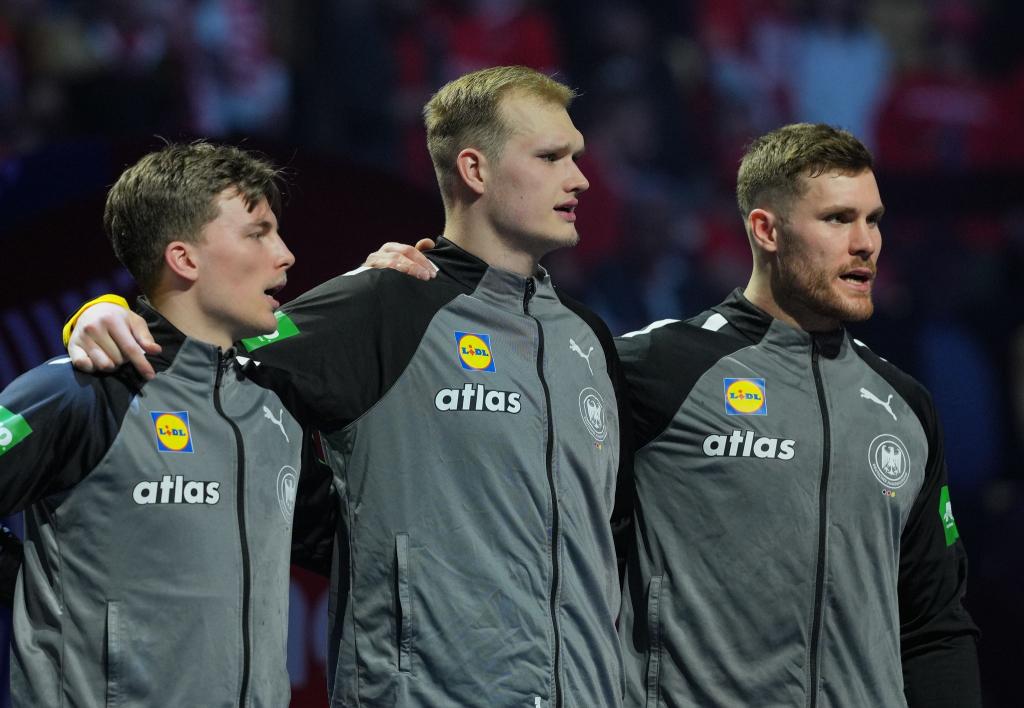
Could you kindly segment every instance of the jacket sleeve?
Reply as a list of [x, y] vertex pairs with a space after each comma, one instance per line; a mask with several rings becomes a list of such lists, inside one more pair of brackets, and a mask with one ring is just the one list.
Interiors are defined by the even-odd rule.
[[359, 401], [366, 399], [375, 388], [374, 347], [381, 318], [373, 284], [376, 280], [371, 273], [352, 276], [339, 276], [305, 293], [283, 307], [279, 315], [277, 332], [272, 337], [259, 337], [241, 342], [259, 364], [255, 377], [258, 382], [273, 389], [305, 427], [329, 432], [343, 426], [359, 415]]
[[338, 520], [338, 503], [334, 492], [332, 472], [326, 461], [325, 448], [317, 431], [304, 435], [302, 467], [296, 498], [295, 512], [293, 520], [291, 563], [328, 578], [331, 574], [332, 555]]
[[16, 584], [23, 558], [23, 547], [19, 538], [5, 525], [0, 525], [0, 606], [10, 609], [13, 605]]
[[614, 503], [611, 520], [612, 530], [620, 578], [623, 577], [627, 555], [632, 545], [634, 526], [633, 516], [635, 496], [635, 488], [633, 474], [633, 454], [634, 450], [633, 421], [629, 387], [615, 342], [603, 322], [599, 321], [595, 328], [604, 352], [616, 399], [619, 424], [619, 463], [617, 472]]
[[101, 386], [93, 385], [94, 377], [76, 373], [66, 361], [56, 360], [35, 368], [14, 381], [0, 395], [0, 516], [20, 511], [41, 498], [68, 488], [81, 480], [104, 454], [118, 427], [104, 404]]
[[901, 630], [901, 647], [905, 692], [910, 708], [969, 708], [982, 705], [976, 644], [979, 632], [963, 605], [966, 586], [967, 558], [953, 518], [949, 496], [941, 430], [930, 396], [925, 392], [923, 404], [916, 408], [929, 440], [929, 455], [924, 483], [902, 534], [898, 588]]

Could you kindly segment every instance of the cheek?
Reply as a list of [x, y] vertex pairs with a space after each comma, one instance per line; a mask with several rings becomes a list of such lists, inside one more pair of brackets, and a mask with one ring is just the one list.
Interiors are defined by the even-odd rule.
[[500, 208], [513, 220], [521, 220], [525, 218], [529, 215], [531, 205], [533, 201], [528, 184], [523, 183], [513, 184], [509, 183], [508, 189], [504, 190], [500, 204]]

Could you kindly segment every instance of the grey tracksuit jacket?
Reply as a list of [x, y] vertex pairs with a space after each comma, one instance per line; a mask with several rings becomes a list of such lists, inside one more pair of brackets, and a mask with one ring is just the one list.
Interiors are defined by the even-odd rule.
[[622, 705], [621, 657], [614, 624], [620, 600], [610, 521], [620, 460], [618, 369], [609, 332], [595, 316], [559, 295], [546, 276], [527, 278], [497, 270], [443, 239], [428, 257], [441, 268], [436, 280], [424, 283], [392, 271], [364, 271], [335, 278], [288, 304], [279, 332], [252, 345], [262, 380], [292, 401], [304, 422], [315, 424], [326, 438], [336, 494], [337, 529], [327, 668], [331, 706], [608, 708]]
[[290, 691], [285, 659], [292, 516], [302, 440], [300, 429], [275, 395], [244, 378], [232, 354], [184, 337], [145, 306], [143, 311], [164, 351], [152, 360], [158, 376], [144, 385], [125, 369], [111, 376], [79, 374], [64, 358], [51, 361], [19, 377], [0, 396], [0, 514], [25, 509], [24, 563], [15, 595], [12, 690], [16, 707], [177, 706], [280, 708], [288, 704]]
[[631, 390], [635, 424], [636, 541], [628, 566], [620, 625], [627, 667], [627, 706], [896, 708], [904, 705], [967, 708], [979, 704], [975, 627], [962, 605], [967, 564], [949, 504], [941, 435], [930, 397], [922, 386], [842, 331], [813, 336], [767, 316], [736, 291], [722, 304], [688, 322], [665, 323], [616, 341]]

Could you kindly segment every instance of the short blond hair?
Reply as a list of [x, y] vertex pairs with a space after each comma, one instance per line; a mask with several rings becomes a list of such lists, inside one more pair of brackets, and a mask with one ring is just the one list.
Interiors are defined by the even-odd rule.
[[512, 131], [502, 118], [499, 110], [501, 99], [512, 91], [566, 108], [577, 95], [573, 89], [540, 72], [524, 66], [500, 66], [480, 70], [464, 75], [446, 84], [434, 94], [424, 107], [423, 112], [427, 136], [427, 145], [446, 207], [454, 190], [456, 175], [455, 161], [459, 152], [466, 147], [474, 147], [496, 161]]
[[847, 131], [823, 124], [796, 123], [784, 126], [755, 139], [749, 146], [742, 158], [737, 177], [737, 204], [744, 221], [754, 208], [761, 204], [768, 204], [784, 212], [807, 188], [801, 177], [815, 177], [829, 170], [856, 173], [873, 168], [873, 159], [870, 152], [857, 138]]

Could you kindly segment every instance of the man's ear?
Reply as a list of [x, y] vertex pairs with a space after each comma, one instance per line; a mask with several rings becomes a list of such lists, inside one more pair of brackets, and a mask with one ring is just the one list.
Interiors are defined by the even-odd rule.
[[489, 168], [486, 157], [478, 150], [474, 148], [465, 148], [459, 152], [456, 161], [456, 166], [459, 177], [465, 186], [476, 194], [481, 196], [484, 192]]
[[778, 251], [779, 226], [782, 220], [775, 212], [760, 208], [755, 208], [749, 214], [747, 220], [747, 230], [755, 247], [764, 252], [774, 253]]
[[196, 256], [194, 244], [181, 241], [172, 241], [165, 247], [164, 258], [165, 263], [172, 273], [185, 280], [193, 282], [199, 278], [199, 266]]

